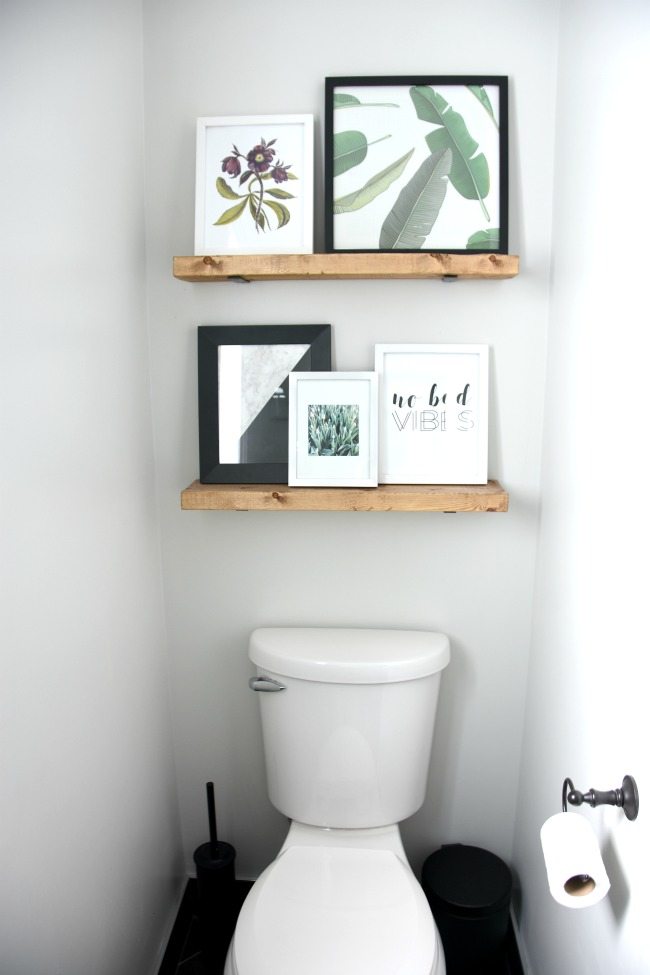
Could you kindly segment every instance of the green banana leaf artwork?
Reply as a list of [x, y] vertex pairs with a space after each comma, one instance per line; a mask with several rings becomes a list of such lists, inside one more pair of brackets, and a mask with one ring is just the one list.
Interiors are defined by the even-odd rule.
[[334, 108], [370, 107], [385, 107], [398, 108], [397, 104], [393, 102], [361, 102], [360, 99], [352, 95], [344, 93], [338, 93], [334, 95]]
[[503, 77], [468, 77], [326, 79], [326, 101], [328, 128], [326, 152], [327, 199], [326, 244], [328, 250], [369, 251], [505, 252], [507, 245], [507, 78]]
[[498, 128], [498, 124], [490, 98], [484, 87], [477, 85], [467, 85], [468, 89], [480, 102], [488, 113], [494, 125]]
[[381, 193], [388, 189], [393, 182], [400, 177], [414, 150], [412, 149], [380, 172], [371, 177], [361, 188], [334, 201], [334, 213], [344, 213], [359, 209], [371, 202]]
[[334, 175], [338, 176], [359, 165], [365, 160], [369, 147], [390, 137], [389, 134], [369, 142], [364, 134], [360, 131], [352, 130], [334, 134]]
[[419, 119], [433, 123], [437, 126], [425, 139], [431, 152], [449, 148], [452, 153], [452, 165], [450, 173], [450, 180], [458, 192], [467, 199], [476, 199], [480, 204], [485, 219], [489, 222], [490, 218], [484, 202], [490, 190], [490, 177], [488, 163], [484, 153], [480, 152], [478, 144], [472, 137], [462, 116], [452, 108], [437, 91], [429, 87], [413, 87], [410, 93]]
[[409, 250], [420, 249], [431, 231], [444, 201], [447, 189], [447, 180], [452, 162], [452, 152], [448, 149], [443, 149], [427, 157], [410, 181], [402, 188], [393, 208], [388, 215], [381, 229], [379, 244], [381, 250], [405, 249]]
[[467, 250], [489, 251], [497, 248], [499, 241], [499, 228], [494, 228], [490, 230], [479, 231], [471, 235], [467, 242]]

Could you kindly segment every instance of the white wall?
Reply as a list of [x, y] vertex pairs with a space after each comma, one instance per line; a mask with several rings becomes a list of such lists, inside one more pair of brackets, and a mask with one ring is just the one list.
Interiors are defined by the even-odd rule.
[[0, 389], [2, 428], [2, 626], [0, 844], [0, 971], [8, 975], [154, 975], [176, 906], [183, 870], [178, 857], [178, 815], [172, 764], [159, 548], [155, 508], [145, 320], [142, 89], [142, 22], [140, 4], [129, 0], [111, 2], [18, 0], [0, 4], [1, 177], [2, 219], [0, 246], [2, 345]]
[[[261, 624], [363, 625], [439, 629], [451, 635], [453, 659], [443, 681], [429, 795], [422, 810], [404, 829], [414, 866], [441, 841], [474, 841], [510, 858], [521, 735], [534, 568], [549, 263], [557, 24], [555, 3], [497, 0], [488, 6], [462, 0], [448, 6], [417, 0], [310, 4], [289, 0], [280, 5], [144, 0], [147, 244], [154, 415], [169, 629], [172, 650], [176, 749], [186, 862], [206, 834], [203, 782], [215, 778], [222, 835], [237, 847], [239, 875], [254, 877], [275, 853], [287, 827], [266, 799], [256, 701], [247, 689], [249, 631]], [[190, 285], [171, 278], [171, 255], [193, 252], [195, 121], [201, 115], [309, 112], [316, 114], [317, 185], [321, 186], [324, 76], [353, 74], [460, 73], [507, 73], [511, 79], [512, 252], [522, 254], [522, 276], [506, 282], [277, 282], [248, 285]], [[334, 365], [341, 370], [372, 368], [374, 343], [391, 341], [486, 342], [492, 347], [490, 474], [502, 479], [513, 494], [509, 515], [181, 513], [178, 494], [198, 473], [195, 342], [197, 325], [326, 321], [334, 326]], [[317, 249], [322, 248], [322, 192], [317, 192]]]
[[[1, 3], [2, 181], [2, 494], [3, 648], [0, 969], [14, 975], [153, 974], [191, 852], [206, 836], [203, 782], [216, 779], [222, 835], [238, 847], [240, 876], [254, 876], [276, 851], [286, 826], [266, 801], [255, 699], [246, 689], [248, 633], [260, 623], [299, 623], [431, 627], [450, 633], [454, 658], [444, 678], [428, 799], [404, 831], [414, 866], [441, 840], [476, 842], [512, 858], [524, 891], [519, 920], [534, 974], [648, 971], [641, 892], [649, 835], [644, 817], [629, 825], [615, 809], [587, 812], [601, 836], [613, 886], [609, 900], [588, 912], [561, 911], [547, 894], [537, 829], [558, 806], [562, 777], [570, 773], [580, 787], [612, 787], [628, 771], [648, 782], [644, 723], [642, 562], [646, 540], [644, 415], [643, 170], [648, 153], [642, 68], [649, 37], [646, 3], [573, 0], [557, 3], [498, 0], [489, 7], [462, 0], [449, 7], [420, 2], [306, 4], [288, 0], [281, 6], [144, 0], [144, 31], [137, 0]], [[520, 278], [504, 282], [306, 282], [219, 286], [183, 284], [171, 277], [171, 256], [193, 250], [194, 121], [198, 115], [313, 112], [317, 119], [317, 186], [321, 183], [323, 77], [340, 74], [458, 73], [508, 73], [511, 80], [511, 251], [523, 256]], [[509, 515], [180, 513], [178, 491], [197, 475], [195, 325], [331, 321], [336, 368], [369, 368], [376, 341], [485, 341], [492, 346], [490, 472], [512, 491]], [[152, 393], [184, 862], [179, 855], [149, 412], [149, 353]], [[549, 287], [551, 302], [540, 560], [532, 617]], [[322, 194], [317, 193], [316, 248], [322, 247]], [[534, 634], [528, 700], [523, 704], [531, 627]], [[146, 151], [143, 162], [142, 47], [144, 42]], [[524, 723], [520, 804], [514, 804]], [[555, 176], [555, 229], [551, 236], [551, 200]], [[556, 103], [556, 46], [561, 41]]]
[[[520, 916], [523, 936], [535, 975], [591, 975], [595, 972], [645, 975], [650, 969], [647, 929], [648, 903], [645, 873], [650, 854], [647, 671], [647, 557], [650, 523], [645, 495], [648, 482], [647, 401], [648, 338], [646, 232], [649, 212], [642, 178], [650, 148], [644, 78], [650, 46], [650, 9], [644, 0], [573, 0], [563, 5], [560, 29], [553, 278], [545, 423], [541, 536], [514, 862], [523, 888]], [[579, 789], [619, 787], [625, 772], [636, 776], [642, 801], [639, 819], [630, 824], [619, 810], [609, 808], [584, 811], [599, 836], [612, 886], [608, 898], [590, 910], [572, 911], [559, 907], [548, 894], [538, 831], [546, 817], [560, 811], [561, 783], [568, 774]]]

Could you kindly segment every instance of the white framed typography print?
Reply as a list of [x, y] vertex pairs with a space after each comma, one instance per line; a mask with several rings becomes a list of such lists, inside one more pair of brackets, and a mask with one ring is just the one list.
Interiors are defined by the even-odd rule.
[[377, 401], [378, 379], [374, 372], [291, 372], [289, 376], [289, 467], [288, 482], [290, 486], [323, 486], [376, 487], [378, 463], [377, 420]]
[[375, 346], [375, 369], [379, 378], [379, 483], [450, 484], [487, 484], [488, 408], [488, 367], [489, 349], [486, 345], [414, 344], [383, 344]]

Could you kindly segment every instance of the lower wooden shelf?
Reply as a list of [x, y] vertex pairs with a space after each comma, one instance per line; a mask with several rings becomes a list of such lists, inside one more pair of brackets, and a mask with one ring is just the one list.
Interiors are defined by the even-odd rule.
[[508, 510], [508, 495], [497, 481], [490, 481], [485, 485], [381, 485], [375, 488], [315, 487], [290, 487], [280, 484], [203, 484], [195, 480], [181, 495], [181, 507], [185, 510], [258, 510], [347, 511], [464, 512], [475, 511], [504, 512]]

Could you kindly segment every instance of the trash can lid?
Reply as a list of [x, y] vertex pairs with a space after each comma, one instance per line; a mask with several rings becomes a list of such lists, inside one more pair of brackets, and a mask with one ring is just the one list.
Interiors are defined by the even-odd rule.
[[476, 918], [492, 914], [508, 906], [512, 888], [512, 876], [508, 867], [498, 856], [478, 847], [461, 844], [445, 845], [428, 857], [422, 868], [422, 884], [433, 909], [437, 907], [447, 913]]

